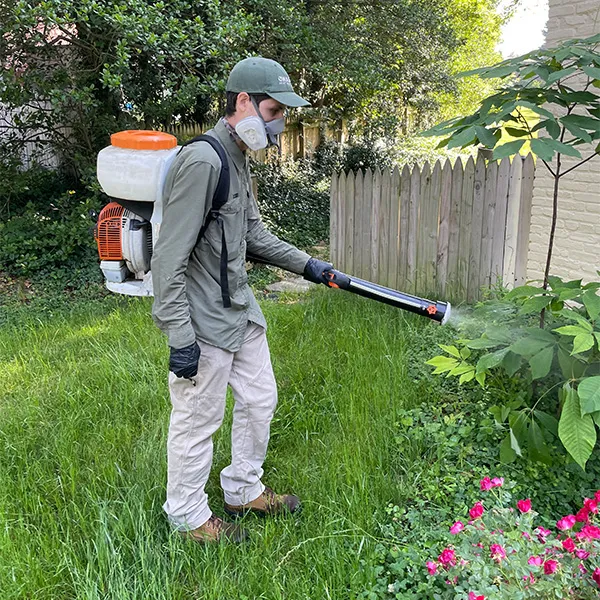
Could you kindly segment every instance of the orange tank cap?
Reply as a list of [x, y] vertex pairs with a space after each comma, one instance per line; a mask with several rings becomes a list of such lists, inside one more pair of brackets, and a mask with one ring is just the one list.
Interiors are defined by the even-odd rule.
[[175, 148], [177, 145], [177, 141], [176, 137], [170, 134], [158, 131], [146, 130], [126, 130], [111, 135], [111, 145], [122, 148], [142, 150], [162, 150]]

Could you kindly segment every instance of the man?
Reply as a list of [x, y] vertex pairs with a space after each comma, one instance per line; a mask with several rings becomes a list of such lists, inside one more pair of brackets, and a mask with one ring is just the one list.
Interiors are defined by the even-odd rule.
[[182, 534], [196, 541], [243, 540], [246, 532], [212, 514], [204, 489], [212, 464], [212, 437], [223, 421], [227, 385], [233, 389], [232, 463], [220, 473], [227, 514], [236, 517], [251, 512], [269, 515], [298, 512], [301, 503], [295, 495], [278, 495], [261, 482], [271, 422], [278, 399], [267, 342], [265, 319], [248, 285], [245, 264], [246, 253], [296, 273], [315, 283], [325, 283], [324, 272], [333, 265], [313, 258], [267, 231], [260, 219], [251, 184], [246, 151], [267, 147], [283, 129], [285, 108], [309, 105], [293, 91], [289, 76], [279, 63], [255, 56], [235, 64], [227, 83], [227, 105], [225, 117], [209, 133], [225, 150], [229, 172], [229, 197], [200, 239], [198, 235], [212, 207], [213, 196], [224, 164], [209, 143], [201, 141], [185, 146], [177, 156], [167, 175], [163, 197], [163, 218], [152, 261], [154, 293], [153, 318], [160, 329], [167, 334], [170, 351], [169, 386], [172, 408], [167, 448], [168, 454], [167, 499], [163, 507], [172, 523]]

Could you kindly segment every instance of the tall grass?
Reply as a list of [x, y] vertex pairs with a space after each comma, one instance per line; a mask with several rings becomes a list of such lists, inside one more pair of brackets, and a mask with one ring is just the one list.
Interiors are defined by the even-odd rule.
[[[105, 299], [102, 304], [85, 303], [77, 310], [34, 319], [8, 320], [0, 335], [0, 598], [71, 599], [314, 599], [356, 598], [375, 576], [363, 562], [378, 540], [383, 511], [388, 502], [402, 502], [411, 469], [399, 468], [394, 426], [398, 411], [435, 396], [428, 378], [420, 376], [422, 361], [413, 357], [413, 351], [432, 346], [442, 333], [435, 325], [410, 315], [342, 293], [323, 290], [304, 301], [262, 304], [269, 324], [269, 338], [280, 394], [263, 480], [278, 491], [298, 493], [305, 507], [300, 517], [264, 520], [248, 517], [244, 521], [252, 540], [243, 546], [223, 545], [204, 547], [181, 539], [170, 531], [162, 512], [166, 471], [165, 443], [169, 416], [166, 342], [149, 318], [150, 301]], [[214, 512], [223, 514], [218, 472], [230, 462], [230, 409], [224, 425], [216, 436], [214, 462], [208, 490]], [[415, 455], [414, 471], [425, 472], [428, 466]]]

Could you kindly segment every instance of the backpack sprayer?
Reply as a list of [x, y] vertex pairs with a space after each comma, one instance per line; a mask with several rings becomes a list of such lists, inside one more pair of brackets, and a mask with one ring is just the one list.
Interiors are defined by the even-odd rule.
[[329, 287], [343, 289], [364, 297], [384, 303], [431, 319], [443, 325], [448, 321], [451, 313], [451, 303], [437, 302], [411, 295], [350, 276], [334, 269], [324, 272]]

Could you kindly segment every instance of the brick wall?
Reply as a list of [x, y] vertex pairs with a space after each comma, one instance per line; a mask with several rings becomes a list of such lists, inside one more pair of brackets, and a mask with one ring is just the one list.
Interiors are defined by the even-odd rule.
[[[561, 179], [559, 195], [559, 211], [551, 270], [551, 274], [571, 279], [583, 277], [587, 281], [598, 278], [596, 271], [600, 269], [600, 164], [600, 155]], [[587, 37], [600, 32], [600, 0], [549, 0], [549, 19], [547, 25], [546, 46], [550, 47], [566, 39]], [[542, 279], [545, 266], [551, 219], [553, 180], [543, 164], [538, 160], [534, 189], [528, 263], [528, 279]], [[563, 171], [577, 163], [578, 159], [565, 157]], [[591, 147], [579, 146], [585, 159], [590, 153]]]

